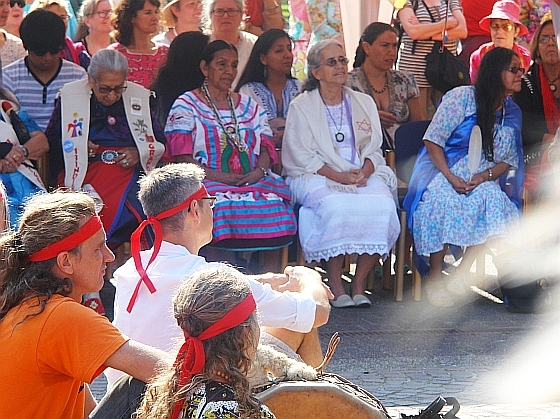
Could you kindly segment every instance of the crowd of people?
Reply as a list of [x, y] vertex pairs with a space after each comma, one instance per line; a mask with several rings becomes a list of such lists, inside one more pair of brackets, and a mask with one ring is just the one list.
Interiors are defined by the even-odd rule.
[[[0, 411], [11, 417], [23, 417], [22, 409], [60, 418], [151, 417], [172, 418], [231, 413], [232, 417], [275, 417], [251, 395], [247, 375], [260, 342], [314, 367], [323, 361], [317, 328], [328, 321], [330, 308], [371, 307], [365, 291], [367, 274], [389, 255], [402, 229], [411, 230], [419, 269], [425, 275], [427, 300], [434, 306], [449, 307], [464, 293], [477, 249], [504, 235], [520, 221], [524, 195], [533, 203], [545, 198], [549, 151], [560, 122], [560, 62], [552, 18], [546, 13], [538, 26], [525, 27], [516, 0], [498, 0], [476, 21], [477, 31], [469, 32], [473, 21], [459, 0], [407, 0], [398, 15], [405, 34], [384, 23], [374, 21], [363, 30], [350, 73], [340, 29], [324, 40], [312, 39], [306, 52], [306, 80], [294, 78], [294, 45], [275, 1], [211, 0], [121, 0], [115, 7], [110, 0], [85, 0], [78, 10], [64, 0], [35, 0], [24, 19], [8, 24], [8, 7], [22, 17], [25, 4], [14, 1], [0, 3], [0, 54], [3, 64], [0, 96], [0, 178], [0, 350], [7, 366], [0, 392], [15, 395], [0, 400]], [[395, 148], [393, 137], [400, 124], [430, 119], [403, 204], [407, 212], [407, 226], [401, 226], [397, 214], [397, 177], [384, 156]], [[466, 37], [462, 58], [470, 64], [471, 84], [440, 93], [425, 79], [425, 57], [439, 40], [453, 55]], [[315, 271], [299, 266], [274, 275], [282, 250], [298, 239], [306, 262], [326, 262], [329, 289]], [[97, 407], [86, 385], [105, 369], [113, 388]], [[266, 259], [254, 275], [242, 274], [231, 266], [212, 262], [227, 260], [235, 264], [259, 251]], [[444, 258], [450, 246], [463, 248], [462, 260], [453, 275], [446, 275]], [[344, 256], [357, 253], [356, 272], [350, 288], [342, 282]], [[115, 253], [129, 242], [132, 257], [113, 272]], [[115, 300], [95, 296], [116, 278]], [[103, 312], [104, 303], [113, 323], [92, 311]], [[76, 11], [78, 19], [73, 41], [71, 22]]]

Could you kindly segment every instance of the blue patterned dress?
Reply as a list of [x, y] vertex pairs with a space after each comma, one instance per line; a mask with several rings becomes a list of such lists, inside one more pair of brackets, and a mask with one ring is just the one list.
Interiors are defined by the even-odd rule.
[[[505, 235], [510, 225], [519, 219], [519, 212], [515, 202], [501, 188], [499, 183], [505, 184], [507, 173], [495, 182], [484, 182], [468, 194], [458, 194], [442, 173], [437, 170], [425, 188], [418, 187], [421, 170], [429, 167], [423, 165], [429, 157], [424, 147], [419, 155], [404, 206], [409, 211], [409, 222], [418, 254], [434, 253], [443, 249], [444, 244], [452, 244], [460, 246], [471, 246], [484, 243], [490, 238]], [[424, 139], [444, 147], [447, 161], [450, 162], [450, 154], [454, 153], [456, 161], [450, 164], [451, 172], [467, 182], [471, 176], [468, 167], [467, 150], [471, 130], [476, 121], [475, 87], [467, 86], [454, 89], [445, 95], [425, 135]], [[517, 169], [516, 182], [523, 170], [523, 165], [518, 152], [521, 146], [520, 118], [520, 109], [508, 98], [504, 107], [505, 115], [500, 109], [496, 114], [494, 146], [494, 162], [490, 162], [482, 156], [476, 173], [482, 172], [500, 162], [504, 162]], [[450, 151], [450, 138], [456, 138], [455, 151]], [[520, 195], [518, 187], [516, 195]]]

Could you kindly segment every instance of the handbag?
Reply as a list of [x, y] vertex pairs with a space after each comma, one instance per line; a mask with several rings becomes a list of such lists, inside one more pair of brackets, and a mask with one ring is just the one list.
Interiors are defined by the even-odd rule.
[[[441, 92], [444, 93], [456, 87], [471, 84], [468, 67], [456, 56], [447, 49], [442, 41], [435, 41], [431, 51], [425, 58], [426, 63], [425, 70], [425, 76], [427, 81], [435, 88]], [[449, 10], [449, 2], [446, 0], [446, 10], [445, 25], [442, 34], [442, 38], [445, 39], [446, 26]], [[432, 22], [436, 22], [429, 9], [422, 0]]]

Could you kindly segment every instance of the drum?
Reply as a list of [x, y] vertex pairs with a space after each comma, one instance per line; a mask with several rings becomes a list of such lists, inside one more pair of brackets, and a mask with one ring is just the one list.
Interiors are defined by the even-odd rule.
[[329, 418], [360, 419], [391, 419], [386, 409], [376, 397], [355, 384], [336, 374], [328, 373], [321, 373], [316, 381], [287, 381], [271, 384], [254, 390], [256, 397], [264, 403], [275, 415], [277, 419], [325, 419]]

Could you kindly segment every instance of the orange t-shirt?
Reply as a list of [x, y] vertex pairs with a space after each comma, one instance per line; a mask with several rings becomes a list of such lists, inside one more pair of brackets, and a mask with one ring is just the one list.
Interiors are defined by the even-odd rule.
[[26, 302], [12, 309], [0, 323], [0, 357], [1, 361], [0, 398], [0, 418], [35, 418], [35, 417], [64, 419], [84, 417], [84, 382], [91, 382], [108, 357], [124, 344], [128, 339], [105, 318], [70, 298], [54, 295], [46, 305], [44, 311], [39, 315], [23, 320], [27, 314], [38, 312], [37, 299]]

